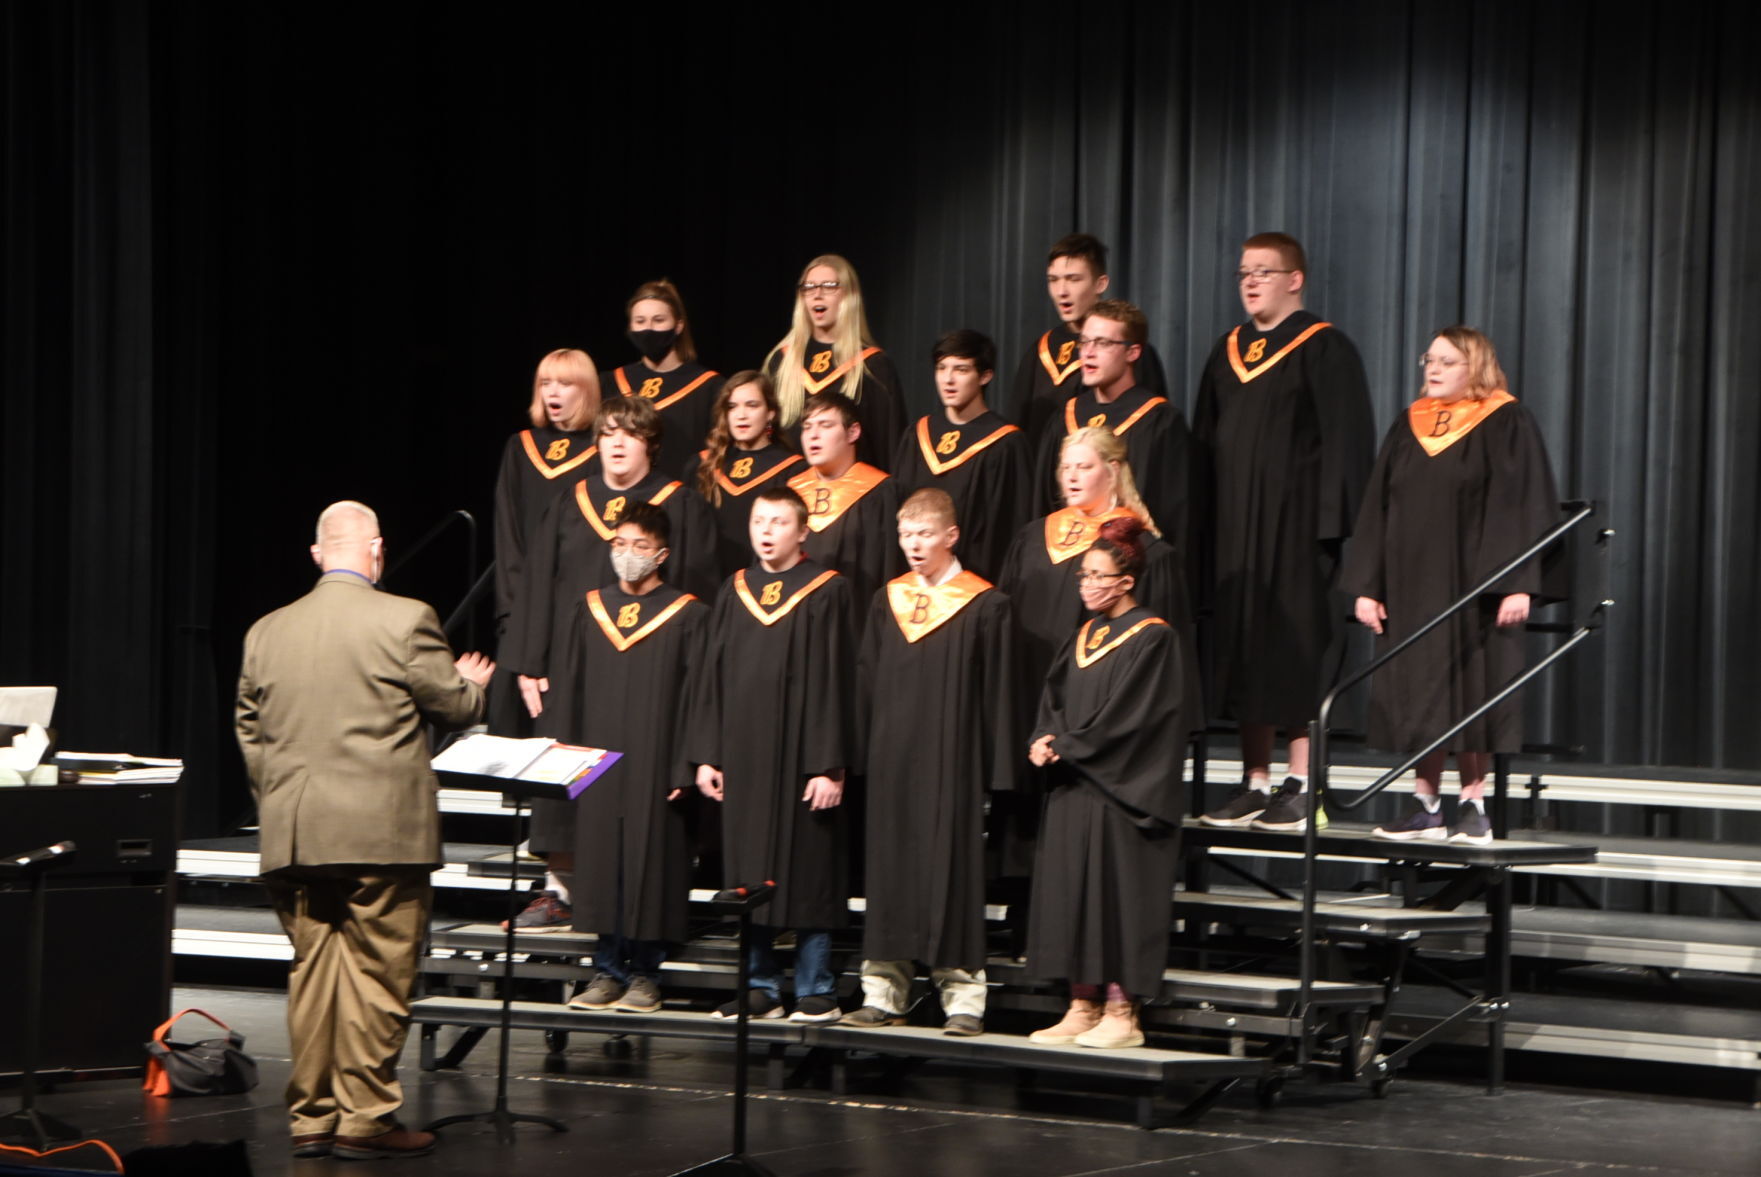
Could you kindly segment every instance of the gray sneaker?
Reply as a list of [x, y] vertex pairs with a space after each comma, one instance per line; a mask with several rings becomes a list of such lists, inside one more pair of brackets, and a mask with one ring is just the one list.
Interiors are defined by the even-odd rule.
[[573, 1009], [595, 1011], [613, 1008], [625, 994], [626, 986], [607, 973], [600, 972], [586, 988], [569, 1001], [569, 1007]]
[[839, 1025], [869, 1029], [902, 1025], [907, 1021], [903, 1015], [893, 1014], [879, 1008], [865, 1005], [859, 1009], [843, 1016], [839, 1021]]
[[968, 1037], [981, 1035], [983, 1031], [983, 1022], [979, 1017], [963, 1014], [953, 1014], [946, 1019], [943, 1029], [943, 1035], [955, 1037]]
[[616, 1001], [615, 1008], [621, 1012], [642, 1013], [651, 1013], [662, 1009], [661, 993], [655, 980], [649, 976], [638, 975], [632, 977], [622, 996]]

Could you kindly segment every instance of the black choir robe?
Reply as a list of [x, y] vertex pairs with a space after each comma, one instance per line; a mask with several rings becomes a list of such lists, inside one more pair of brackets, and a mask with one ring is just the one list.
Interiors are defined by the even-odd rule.
[[[859, 461], [839, 479], [823, 481], [811, 467], [789, 479], [788, 484], [807, 504], [809, 532], [803, 548], [808, 558], [848, 577], [854, 601], [867, 601], [886, 582], [904, 570], [904, 559], [898, 543], [897, 512], [900, 501], [896, 482], [881, 471]], [[866, 613], [856, 618], [859, 623], [866, 618]]]
[[[879, 347], [869, 346], [860, 355], [866, 370], [856, 385], [854, 398], [863, 432], [857, 444], [857, 459], [883, 471], [887, 469], [898, 441], [905, 431], [906, 419], [899, 376], [890, 356]], [[802, 360], [806, 395], [828, 390], [847, 395], [844, 380], [857, 361], [853, 358], [840, 366], [833, 359], [833, 344], [810, 340]], [[767, 368], [774, 377], [788, 357], [780, 352], [772, 358]], [[794, 422], [785, 429], [792, 444], [798, 444], [799, 422]]]
[[[563, 650], [553, 680], [565, 679], [568, 697], [581, 701], [559, 735], [568, 742], [618, 751], [623, 757], [573, 803], [575, 868], [573, 895], [574, 926], [581, 931], [619, 934], [632, 939], [683, 941], [687, 936], [687, 906], [691, 865], [683, 807], [696, 793], [693, 768], [685, 754], [687, 699], [706, 662], [710, 610], [695, 597], [665, 583], [643, 596], [629, 595], [615, 582], [587, 594], [577, 606], [582, 615], [577, 639]], [[674, 789], [688, 791], [677, 802], [666, 799]]]
[[[1048, 421], [1061, 414], [1065, 402], [1081, 389], [1081, 363], [1076, 333], [1061, 323], [1036, 339], [1020, 362], [1013, 382], [1008, 410], [1011, 417], [1024, 431], [1029, 439], [1039, 439]], [[1153, 346], [1145, 344], [1134, 369], [1137, 385], [1154, 395], [1167, 396], [1167, 381], [1161, 361]]]
[[[774, 441], [757, 450], [747, 451], [730, 446], [718, 471], [714, 472], [715, 497], [703, 496], [714, 517], [717, 533], [716, 559], [718, 583], [751, 562], [753, 556], [748, 525], [752, 502], [758, 492], [770, 487], [782, 485], [805, 468], [805, 459]], [[700, 463], [706, 459], [707, 451], [701, 451], [685, 472], [685, 484], [702, 495], [699, 479]]]
[[901, 440], [891, 466], [901, 503], [919, 488], [935, 487], [945, 491], [953, 498], [960, 535], [957, 553], [963, 567], [991, 580], [1000, 575], [1003, 559], [1016, 532], [1029, 516], [1029, 455], [1025, 433], [990, 411], [964, 424], [954, 425], [940, 415], [921, 417]]
[[[668, 560], [660, 567], [663, 580], [701, 597], [714, 586], [714, 525], [705, 504], [679, 482], [653, 471], [635, 486], [615, 492], [598, 472], [575, 483], [569, 496], [558, 498], [544, 516], [530, 550], [518, 611], [522, 622], [518, 661], [510, 670], [536, 678], [551, 677], [561, 655], [578, 635], [584, 618], [579, 604], [588, 591], [617, 578], [611, 565], [609, 544], [624, 506], [632, 501], [659, 504], [668, 516], [671, 531]], [[567, 695], [567, 686], [553, 679], [544, 712], [569, 714], [580, 704]], [[538, 734], [560, 736], [542, 715], [534, 726]]]
[[874, 595], [857, 665], [858, 717], [865, 725], [867, 809], [864, 956], [870, 959], [923, 961], [933, 966], [976, 970], [985, 966], [984, 802], [987, 792], [1011, 789], [1021, 751], [1013, 699], [1016, 686], [1008, 599], [977, 574], [964, 570], [942, 586], [924, 587], [913, 572], [896, 579]]
[[500, 664], [489, 688], [486, 722], [491, 733], [520, 738], [530, 734], [530, 720], [519, 694], [511, 666], [518, 662], [517, 635], [522, 627], [514, 615], [526, 566], [526, 550], [552, 500], [570, 492], [575, 481], [597, 470], [597, 450], [590, 430], [566, 431], [547, 426], [526, 429], [512, 435], [505, 446], [494, 494], [495, 594], [496, 655]]
[[846, 807], [815, 811], [801, 798], [810, 777], [858, 765], [854, 715], [854, 649], [848, 579], [807, 559], [783, 573], [768, 573], [757, 563], [735, 574], [721, 589], [712, 615], [709, 652], [694, 708], [688, 755], [692, 763], [715, 765], [724, 775], [723, 829], [726, 882], [730, 887], [774, 879], [778, 892], [756, 917], [765, 925], [813, 929], [843, 928], [848, 920]]
[[601, 376], [602, 394], [647, 398], [662, 418], [663, 431], [659, 450], [653, 468], [673, 478], [681, 477], [702, 447], [711, 427], [713, 405], [725, 379], [721, 374], [691, 360], [668, 372], [656, 372], [639, 360]]
[[1231, 330], [1214, 348], [1202, 374], [1194, 412], [1194, 432], [1208, 475], [1204, 480], [1208, 526], [1201, 540], [1205, 590], [1212, 609], [1213, 713], [1289, 729], [1309, 722], [1326, 688], [1325, 656], [1344, 606], [1330, 592], [1341, 542], [1350, 533], [1373, 456], [1373, 420], [1361, 358], [1349, 337], [1301, 310], [1264, 334], [1249, 321]]
[[1067, 642], [1050, 669], [1029, 743], [1048, 733], [1060, 758], [1047, 772], [1053, 783], [1034, 875], [1027, 942], [1026, 972], [1032, 977], [1084, 983], [1118, 982], [1135, 995], [1156, 996], [1166, 962], [1180, 827], [1184, 809], [1183, 752], [1193, 727], [1202, 721], [1197, 702], [1184, 696], [1192, 654], [1192, 637], [1140, 606], [1115, 619], [1094, 615]]
[[[1559, 501], [1545, 447], [1532, 416], [1508, 394], [1496, 394], [1476, 410], [1427, 398], [1413, 405], [1388, 431], [1365, 492], [1340, 579], [1343, 592], [1382, 601], [1389, 613], [1376, 646], [1384, 651], [1433, 618], [1560, 521]], [[1499, 602], [1510, 593], [1530, 593], [1532, 608], [1564, 596], [1552, 561], [1534, 558], [1372, 676], [1368, 732], [1372, 746], [1398, 752], [1416, 752], [1460, 720], [1525, 667], [1524, 628], [1495, 626]], [[1523, 741], [1521, 695], [1494, 709], [1455, 737], [1451, 751], [1519, 752]]]
[[1125, 443], [1128, 463], [1141, 496], [1165, 542], [1172, 544], [1185, 563], [1192, 547], [1190, 536], [1193, 467], [1187, 426], [1182, 412], [1170, 401], [1141, 387], [1133, 387], [1108, 404], [1100, 404], [1093, 391], [1086, 388], [1064, 403], [1060, 416], [1047, 424], [1040, 439], [1035, 474], [1036, 510], [1048, 514], [1065, 504], [1057, 475], [1063, 440], [1083, 427], [1106, 425]]
[[[1011, 546], [998, 584], [1011, 601], [1017, 631], [1019, 680], [1028, 688], [1018, 700], [1024, 726], [1033, 722], [1042, 686], [1055, 656], [1086, 617], [1076, 582], [1082, 556], [1092, 545], [1103, 522], [1132, 514], [1122, 507], [1093, 518], [1071, 507], [1024, 525]], [[993, 849], [997, 872], [1005, 877], [1030, 875], [1040, 822], [1044, 774], [1021, 757], [1018, 764], [1020, 781], [1017, 793], [993, 799]], [[1134, 598], [1184, 633], [1194, 624], [1181, 563], [1172, 546], [1145, 534], [1145, 570], [1133, 592]], [[1201, 697], [1197, 662], [1188, 661], [1182, 697], [1195, 701]]]

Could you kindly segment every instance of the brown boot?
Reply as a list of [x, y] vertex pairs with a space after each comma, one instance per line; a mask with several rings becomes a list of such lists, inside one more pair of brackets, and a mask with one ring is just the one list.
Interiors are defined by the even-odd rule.
[[1030, 1041], [1043, 1045], [1068, 1045], [1077, 1041], [1080, 1035], [1093, 1030], [1102, 1021], [1102, 1012], [1099, 1003], [1082, 999], [1072, 999], [1071, 1003], [1060, 1022], [1051, 1027], [1033, 1032], [1029, 1036]]
[[1104, 1014], [1092, 1029], [1075, 1037], [1074, 1042], [1081, 1046], [1100, 1049], [1118, 1049], [1141, 1046], [1146, 1042], [1138, 1021], [1138, 1003], [1134, 1001], [1107, 1001]]
[[354, 1160], [368, 1160], [406, 1156], [411, 1157], [424, 1155], [433, 1151], [438, 1139], [433, 1132], [411, 1130], [398, 1125], [385, 1132], [369, 1137], [335, 1136], [333, 1154], [337, 1159]]

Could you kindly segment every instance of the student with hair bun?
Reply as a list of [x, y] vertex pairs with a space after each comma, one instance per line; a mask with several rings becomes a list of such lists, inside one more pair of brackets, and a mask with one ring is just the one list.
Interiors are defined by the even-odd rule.
[[1051, 784], [1034, 876], [1025, 970], [1031, 977], [1069, 981], [1071, 1002], [1061, 1021], [1030, 1036], [1036, 1043], [1118, 1049], [1144, 1043], [1137, 1012], [1142, 997], [1158, 994], [1165, 962], [1184, 798], [1183, 749], [1203, 710], [1187, 690], [1194, 647], [1189, 627], [1172, 624], [1138, 602], [1135, 594], [1145, 567], [1145, 526], [1133, 516], [1108, 520], [1082, 560], [1078, 591], [1090, 616], [1065, 643], [1047, 677], [1028, 750], [1032, 763], [1047, 768]]
[[640, 358], [605, 375], [603, 382], [609, 394], [647, 399], [662, 417], [665, 427], [661, 448], [653, 467], [669, 477], [680, 477], [696, 454], [699, 443], [711, 426], [712, 406], [721, 387], [720, 374], [699, 363], [681, 295], [669, 279], [663, 278], [641, 284], [627, 302], [627, 338]]

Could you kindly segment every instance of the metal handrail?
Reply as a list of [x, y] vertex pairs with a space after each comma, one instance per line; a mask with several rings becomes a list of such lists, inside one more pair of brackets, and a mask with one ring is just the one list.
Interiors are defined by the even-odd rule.
[[[1318, 817], [1327, 801], [1327, 732], [1332, 709], [1342, 694], [1360, 683], [1493, 588], [1500, 581], [1552, 545], [1596, 511], [1596, 504], [1589, 500], [1573, 500], [1560, 504], [1573, 513], [1423, 626], [1334, 687], [1325, 695], [1315, 719], [1310, 722], [1310, 816], [1305, 825], [1303, 844], [1304, 867], [1300, 951], [1299, 1011], [1304, 1031], [1298, 1041], [1298, 1065], [1305, 1066], [1310, 1062], [1311, 1044], [1312, 993], [1316, 970], [1315, 917], [1317, 898]], [[1425, 747], [1348, 799], [1337, 802], [1336, 809], [1354, 810], [1378, 794], [1424, 758], [1517, 691], [1602, 627], [1605, 611], [1613, 605], [1605, 590], [1584, 622], [1564, 642]], [[1605, 545], [1615, 532], [1604, 528], [1598, 535], [1598, 543]]]
[[[426, 533], [413, 544], [402, 550], [397, 560], [385, 570], [382, 579], [387, 581], [410, 560], [451, 527], [462, 521], [467, 531], [465, 570], [465, 583], [474, 587], [467, 590], [467, 601], [471, 600], [471, 596], [479, 577], [477, 569], [478, 551], [478, 525], [473, 515], [465, 509], [455, 509], [442, 516]], [[466, 646], [475, 648], [475, 615], [471, 614], [468, 621]]]

